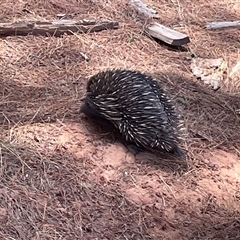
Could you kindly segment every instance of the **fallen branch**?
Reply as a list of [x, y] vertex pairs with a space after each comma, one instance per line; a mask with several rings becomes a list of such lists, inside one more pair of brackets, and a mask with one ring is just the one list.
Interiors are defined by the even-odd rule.
[[240, 21], [224, 21], [222, 22], [212, 22], [205, 25], [206, 28], [211, 30], [215, 29], [226, 28], [230, 29], [231, 28], [240, 28]]
[[150, 18], [154, 18], [155, 17], [156, 19], [157, 15], [157, 11], [156, 11], [153, 9], [149, 7], [144, 3], [140, 0], [130, 0], [129, 4], [139, 12], [139, 13], [144, 15]]
[[29, 34], [38, 35], [44, 35], [51, 34], [49, 35], [59, 36], [65, 33], [72, 34], [71, 32], [81, 32], [79, 33], [94, 32], [109, 29], [116, 29], [119, 27], [119, 23], [115, 21], [105, 20], [89, 20], [83, 19], [85, 20], [55, 20], [51, 21], [45, 20], [21, 20], [16, 22], [8, 23], [0, 23], [0, 36], [17, 35], [25, 35]]
[[165, 42], [168, 44], [176, 46], [180, 46], [184, 44], [186, 44], [190, 42], [190, 40], [188, 36], [182, 33], [176, 31], [158, 23], [155, 22], [151, 24], [147, 26], [146, 25], [145, 32], [153, 37]]

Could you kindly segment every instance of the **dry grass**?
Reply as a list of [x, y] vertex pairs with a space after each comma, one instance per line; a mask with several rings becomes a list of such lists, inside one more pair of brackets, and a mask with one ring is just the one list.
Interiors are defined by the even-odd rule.
[[[16, 146], [13, 151], [9, 146], [3, 146], [2, 153], [3, 154], [2, 163], [5, 167], [1, 169], [1, 174], [2, 178], [1, 185], [1, 194], [5, 194], [1, 199], [1, 205], [8, 208], [7, 216], [2, 216], [5, 223], [8, 218], [7, 223], [1, 226], [1, 235], [7, 239], [11, 236], [20, 239], [55, 239], [91, 239], [95, 238], [108, 239], [113, 239], [115, 234], [121, 236], [143, 238], [148, 239], [148, 235], [139, 226], [126, 224], [132, 220], [141, 218], [142, 211], [139, 207], [129, 203], [118, 191], [110, 186], [106, 187], [100, 186], [93, 182], [89, 182], [88, 177], [89, 165], [84, 164], [84, 160], [78, 159], [78, 165], [74, 160], [74, 155], [63, 155], [57, 152], [52, 155], [43, 155], [32, 150], [27, 150]], [[11, 159], [10, 163], [6, 162]]]
[[[145, 20], [139, 16], [123, 1], [55, 1], [29, 1], [27, 6], [21, 1], [8, 0], [1, 4], [0, 21], [9, 21], [21, 18], [55, 18], [57, 13], [66, 13], [69, 18], [81, 19], [85, 17], [97, 18], [101, 17], [119, 21], [121, 27], [117, 30], [110, 30], [89, 34], [65, 35], [59, 38], [38, 36], [14, 36], [0, 39], [0, 79], [1, 83], [0, 106], [0, 235], [2, 239], [178, 239], [240, 239], [239, 223], [240, 137], [240, 89], [237, 83], [224, 82], [224, 86], [219, 92], [214, 92], [193, 77], [190, 70], [191, 52], [172, 49], [145, 36], [142, 30]], [[109, 132], [100, 132], [97, 126], [78, 114], [79, 100], [84, 93], [88, 77], [107, 68], [124, 68], [140, 70], [155, 76], [174, 101], [185, 122], [186, 136], [183, 145], [188, 149], [187, 162], [187, 169], [183, 169], [179, 161], [162, 159], [162, 161], [146, 154], [141, 154], [135, 157], [113, 138]], [[238, 1], [181, 1], [149, 1], [148, 3], [158, 11], [160, 17], [159, 22], [188, 34], [191, 40], [188, 48], [198, 56], [215, 58], [222, 57], [232, 66], [239, 59], [240, 31], [230, 31], [226, 33], [206, 31], [202, 26], [207, 22], [218, 20], [236, 20], [240, 13], [240, 5]], [[83, 57], [83, 53], [90, 57], [88, 62]], [[25, 6], [29, 11], [22, 11]]]

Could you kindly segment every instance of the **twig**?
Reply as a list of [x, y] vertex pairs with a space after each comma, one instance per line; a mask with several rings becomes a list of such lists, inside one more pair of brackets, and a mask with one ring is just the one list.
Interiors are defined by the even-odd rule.
[[0, 35], [4, 36], [11, 35], [25, 35], [29, 34], [38, 35], [49, 35], [59, 36], [65, 33], [68, 34], [71, 32], [78, 32], [82, 33], [93, 32], [109, 29], [116, 29], [119, 27], [119, 23], [115, 21], [105, 20], [89, 20], [85, 19], [81, 20], [68, 20], [60, 19], [58, 20], [20, 20], [15, 22], [5, 23], [0, 23]]
[[231, 28], [240, 28], [240, 21], [224, 21], [220, 22], [215, 22], [207, 23], [205, 26], [206, 28], [211, 30], [216, 29], [223, 28], [227, 29], [226, 28], [230, 29]]

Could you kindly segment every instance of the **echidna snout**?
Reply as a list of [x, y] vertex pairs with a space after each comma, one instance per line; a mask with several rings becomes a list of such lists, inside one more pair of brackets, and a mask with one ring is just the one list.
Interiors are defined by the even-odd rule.
[[101, 117], [100, 113], [98, 111], [96, 106], [95, 105], [88, 96], [84, 96], [81, 100], [83, 103], [80, 108], [80, 112], [85, 114], [86, 116], [97, 119], [97, 118]]
[[182, 155], [186, 151], [178, 146], [179, 142], [179, 120], [175, 113], [173, 106], [166, 96], [164, 92], [153, 78], [137, 71], [125, 70], [108, 70], [99, 73], [91, 77], [87, 84], [87, 92], [82, 104], [80, 111], [91, 118], [108, 120], [116, 127], [123, 136], [127, 142], [134, 144], [139, 147], [149, 150], [158, 151], [165, 151], [177, 155]]

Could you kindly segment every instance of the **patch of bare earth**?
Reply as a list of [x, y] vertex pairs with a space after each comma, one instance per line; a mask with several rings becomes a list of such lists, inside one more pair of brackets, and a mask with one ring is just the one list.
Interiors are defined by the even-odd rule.
[[[66, 13], [68, 18], [80, 19], [85, 18], [106, 18], [119, 21], [120, 27], [116, 30], [109, 30], [89, 34], [65, 35], [59, 38], [48, 36], [13, 36], [0, 39], [0, 191], [0, 239], [143, 239], [147, 240], [154, 239], [236, 240], [240, 238], [240, 127], [239, 123], [240, 91], [238, 83], [226, 82], [219, 91], [214, 92], [193, 77], [190, 67], [192, 54], [188, 51], [172, 50], [167, 46], [157, 43], [142, 33], [143, 20], [127, 5], [127, 1], [55, 1], [13, 1], [9, 0], [0, 2], [0, 21], [5, 22], [19, 19], [54, 18], [60, 13]], [[184, 119], [186, 130], [186, 137], [182, 144], [189, 151], [185, 159], [169, 159], [147, 153], [135, 155], [110, 130], [104, 129], [79, 113], [80, 99], [84, 93], [88, 77], [106, 68], [120, 68], [137, 69], [155, 76], [173, 100]], [[239, 1], [150, 1], [144, 1], [157, 10], [160, 17], [158, 21], [189, 35], [191, 40], [188, 48], [202, 58], [214, 58], [223, 57], [228, 63], [235, 63], [239, 57], [240, 41], [240, 31], [209, 31], [201, 27], [207, 22], [218, 20], [236, 20], [240, 13]], [[81, 53], [85, 54], [91, 59], [87, 62]]]

